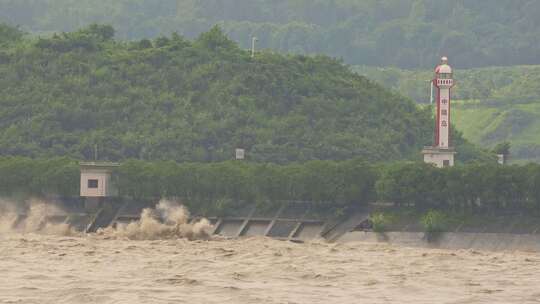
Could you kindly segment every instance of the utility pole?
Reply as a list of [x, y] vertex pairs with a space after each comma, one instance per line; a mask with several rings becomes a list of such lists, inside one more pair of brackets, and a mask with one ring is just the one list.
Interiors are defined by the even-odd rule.
[[434, 85], [433, 80], [428, 81], [430, 82], [430, 104], [433, 104], [434, 96], [433, 97], [434, 91]]
[[252, 37], [251, 53], [251, 58], [254, 58], [255, 56], [255, 45], [258, 40], [258, 38], [256, 37]]
[[98, 144], [95, 144], [94, 147], [94, 160], [97, 161], [98, 159]]

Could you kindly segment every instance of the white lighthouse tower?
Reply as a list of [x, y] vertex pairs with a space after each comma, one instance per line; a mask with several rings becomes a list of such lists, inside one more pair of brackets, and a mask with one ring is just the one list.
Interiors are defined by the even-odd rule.
[[451, 96], [451, 89], [454, 85], [452, 68], [448, 64], [448, 60], [446, 57], [442, 57], [440, 65], [435, 69], [435, 77], [433, 80], [433, 84], [436, 88], [437, 98], [437, 107], [434, 145], [430, 147], [425, 147], [422, 152], [424, 156], [424, 162], [433, 164], [439, 168], [453, 166], [454, 164], [455, 150], [451, 145], [450, 130]]

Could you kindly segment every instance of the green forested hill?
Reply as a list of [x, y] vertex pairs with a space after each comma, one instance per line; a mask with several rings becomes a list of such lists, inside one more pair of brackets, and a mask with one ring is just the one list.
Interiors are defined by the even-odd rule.
[[452, 57], [456, 67], [476, 67], [498, 65], [540, 64], [540, 0], [495, 0], [483, 1], [461, 0], [224, 0], [0, 0], [0, 20], [35, 33], [72, 31], [94, 22], [112, 24], [118, 31], [118, 36], [125, 39], [153, 38], [177, 32], [191, 39], [219, 23], [227, 34], [245, 48], [249, 47], [251, 36], [257, 36], [261, 47], [287, 52], [304, 53], [322, 53], [343, 59], [350, 64], [378, 66], [398, 66], [406, 68], [430, 68], [443, 54]]
[[[456, 85], [453, 92], [453, 96], [458, 102], [454, 104], [453, 113], [453, 120], [456, 125], [463, 133], [465, 138], [479, 145], [493, 147], [498, 143], [506, 141], [512, 144], [512, 159], [525, 161], [529, 160], [540, 161], [540, 66], [515, 66], [513, 67], [497, 67], [463, 70], [455, 70]], [[403, 70], [395, 68], [376, 68], [363, 66], [353, 68], [360, 74], [365, 75], [390, 88], [421, 103], [429, 103], [429, 85], [427, 81], [433, 77], [433, 71]]]
[[[181, 161], [213, 161], [231, 159], [235, 148], [246, 148], [250, 160], [282, 162], [322, 159], [347, 159], [358, 157], [373, 160], [416, 158], [423, 144], [430, 144], [432, 121], [429, 109], [420, 110], [413, 101], [391, 92], [369, 80], [350, 71], [348, 67], [331, 58], [282, 55], [263, 51], [252, 59], [247, 51], [241, 49], [216, 27], [191, 42], [177, 35], [149, 40], [127, 42], [114, 40], [112, 27], [94, 25], [78, 31], [45, 38], [33, 38], [7, 26], [0, 26], [0, 155], [47, 156], [69, 156], [77, 158], [92, 158], [95, 144], [99, 146], [100, 158], [114, 160], [133, 158], [153, 160], [162, 159]], [[463, 142], [456, 133], [456, 143], [460, 146], [462, 159], [469, 158], [473, 147]]]

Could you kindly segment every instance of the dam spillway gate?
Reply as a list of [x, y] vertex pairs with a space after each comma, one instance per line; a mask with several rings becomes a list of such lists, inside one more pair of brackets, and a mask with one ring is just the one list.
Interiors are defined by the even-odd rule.
[[[425, 233], [417, 221], [403, 218], [388, 225], [386, 232], [374, 232], [369, 222], [369, 211], [351, 207], [340, 217], [327, 212], [318, 212], [318, 204], [302, 202], [284, 202], [275, 208], [258, 208], [252, 205], [244, 208], [229, 209], [227, 214], [216, 216], [204, 216], [212, 224], [210, 234], [230, 238], [256, 236], [264, 236], [288, 241], [301, 242], [316, 239], [322, 239], [332, 242], [380, 242], [401, 244], [406, 246], [451, 249], [510, 250], [522, 250], [540, 252], [540, 225], [537, 217], [524, 217], [520, 215], [491, 217], [490, 222], [454, 223], [434, 241], [426, 240]], [[36, 213], [29, 206], [16, 205], [19, 210], [5, 214], [6, 210], [0, 208], [0, 218], [9, 217], [12, 231], [25, 232], [45, 231], [48, 224], [63, 224], [76, 231], [91, 233], [107, 227], [115, 227], [132, 223], [140, 223], [142, 211], [146, 208], [154, 209], [158, 203], [137, 201], [115, 198], [109, 198], [97, 200], [74, 198], [48, 199], [45, 208]], [[195, 223], [204, 217], [195, 214], [188, 219], [188, 223]], [[3, 222], [0, 233], [4, 232], [6, 222]]]
[[[195, 222], [203, 218], [208, 219], [213, 226], [211, 234], [230, 238], [253, 236], [264, 236], [284, 240], [297, 241], [301, 242], [316, 239], [324, 239], [333, 241], [362, 223], [368, 220], [369, 214], [360, 210], [352, 210], [345, 215], [339, 216], [321, 211], [317, 204], [306, 202], [282, 202], [273, 208], [263, 208], [252, 205], [229, 210], [225, 214], [203, 216], [195, 214], [189, 218], [189, 222]], [[87, 199], [72, 198], [52, 199], [47, 203], [52, 205], [54, 211], [47, 214], [43, 222], [55, 224], [67, 224], [74, 229], [81, 232], [93, 233], [102, 228], [124, 225], [141, 220], [142, 211], [146, 208], [155, 208], [157, 203], [115, 198], [106, 198], [95, 201]], [[28, 216], [27, 212], [19, 212], [18, 217], [14, 224], [16, 229]]]

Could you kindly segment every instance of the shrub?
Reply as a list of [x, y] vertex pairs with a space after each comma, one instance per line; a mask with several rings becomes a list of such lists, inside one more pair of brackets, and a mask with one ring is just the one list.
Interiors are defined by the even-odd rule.
[[392, 218], [390, 216], [383, 213], [375, 213], [370, 216], [370, 220], [372, 223], [372, 227], [374, 232], [379, 232], [377, 233], [385, 232], [388, 227], [391, 223], [392, 222]]
[[434, 210], [429, 210], [421, 219], [421, 223], [426, 233], [430, 234], [442, 232], [445, 230], [447, 222], [447, 216], [442, 212]]

